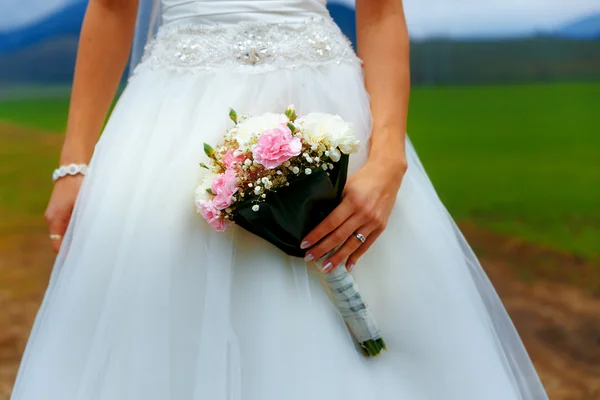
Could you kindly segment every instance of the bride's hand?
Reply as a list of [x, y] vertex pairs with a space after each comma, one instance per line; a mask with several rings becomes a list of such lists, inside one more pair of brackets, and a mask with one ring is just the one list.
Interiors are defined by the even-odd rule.
[[53, 250], [58, 253], [62, 242], [62, 237], [66, 231], [71, 217], [75, 202], [83, 180], [83, 175], [77, 175], [71, 176], [69, 175], [56, 181], [50, 200], [44, 215], [51, 236], [56, 235], [56, 238], [51, 238]]
[[[305, 260], [309, 261], [318, 260], [329, 252], [339, 247], [337, 251], [323, 262], [323, 271], [329, 272], [345, 261], [348, 269], [352, 269], [358, 260], [372, 245], [385, 229], [395, 201], [407, 165], [404, 160], [399, 160], [396, 167], [385, 166], [375, 160], [367, 162], [356, 174], [349, 178], [345, 188], [341, 204], [320, 224], [304, 239], [301, 247], [307, 250]], [[356, 236], [360, 235], [366, 239], [364, 243]]]

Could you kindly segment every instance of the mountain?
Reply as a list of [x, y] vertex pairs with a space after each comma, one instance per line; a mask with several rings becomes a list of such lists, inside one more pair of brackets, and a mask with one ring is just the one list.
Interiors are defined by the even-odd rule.
[[45, 41], [51, 41], [61, 37], [71, 37], [78, 38], [83, 18], [87, 4], [87, 0], [84, 0], [59, 10], [43, 19], [32, 24], [8, 31], [0, 31], [0, 55], [15, 52], [38, 44]]
[[600, 40], [600, 13], [593, 14], [569, 23], [558, 29], [553, 35], [564, 38], [584, 40]]
[[329, 11], [331, 16], [335, 21], [344, 33], [353, 44], [356, 48], [356, 21], [355, 10], [352, 8], [342, 4], [328, 2], [327, 7]]
[[11, 84], [38, 83], [68, 83], [72, 81], [77, 49], [78, 37], [73, 35], [55, 38], [34, 44], [23, 49], [6, 54], [0, 53], [0, 86]]

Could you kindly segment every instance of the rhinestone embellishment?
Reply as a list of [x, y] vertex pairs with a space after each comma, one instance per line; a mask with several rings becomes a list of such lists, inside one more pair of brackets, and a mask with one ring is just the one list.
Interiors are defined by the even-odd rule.
[[240, 41], [236, 44], [236, 49], [238, 53], [236, 58], [241, 62], [245, 64], [255, 65], [265, 61], [272, 56], [271, 50], [273, 46], [273, 43], [258, 35], [251, 30], [247, 30], [244, 35], [248, 37]]
[[143, 59], [136, 69], [136, 73], [144, 69], [164, 69], [179, 72], [198, 72], [219, 69], [227, 69], [258, 73], [283, 68], [293, 69], [306, 66], [316, 67], [324, 64], [345, 62], [354, 63], [361, 62], [354, 52], [350, 43], [331, 19], [321, 18], [312, 18], [303, 23], [287, 24], [246, 23], [226, 27], [221, 25], [207, 26], [178, 24], [161, 27], [157, 36], [146, 48]]

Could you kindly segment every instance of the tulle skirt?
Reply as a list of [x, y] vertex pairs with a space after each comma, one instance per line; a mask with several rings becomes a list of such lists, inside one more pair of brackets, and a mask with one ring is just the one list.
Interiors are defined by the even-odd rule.
[[362, 152], [351, 157], [351, 173], [365, 162], [371, 125], [369, 102], [359, 64], [344, 63], [255, 74], [215, 71], [199, 74], [144, 69], [130, 80], [98, 144], [21, 365], [12, 399], [17, 400], [167, 400], [332, 400], [395, 399], [418, 400], [538, 400], [547, 398], [522, 343], [495, 292], [476, 259], [439, 200], [411, 145], [407, 143], [408, 168], [385, 233], [361, 260], [353, 273], [382, 330], [389, 351], [371, 360], [360, 355], [339, 314], [328, 299], [315, 266], [287, 256], [269, 244], [239, 229], [217, 234], [195, 213], [194, 196], [197, 166], [203, 156], [203, 142], [216, 143], [231, 123], [227, 116], [230, 106], [242, 113], [280, 112], [293, 103], [300, 114], [316, 111], [338, 114], [353, 123], [364, 145]]

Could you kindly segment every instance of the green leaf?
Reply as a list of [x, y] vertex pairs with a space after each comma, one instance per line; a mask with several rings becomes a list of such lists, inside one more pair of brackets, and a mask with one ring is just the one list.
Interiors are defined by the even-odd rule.
[[231, 107], [229, 114], [230, 119], [237, 125], [238, 121], [237, 115], [236, 111], [232, 108]]
[[207, 156], [212, 159], [215, 159], [215, 153], [213, 148], [209, 145], [205, 143], [204, 144], [204, 151]]
[[288, 122], [287, 125], [290, 130], [291, 130], [291, 131], [293, 135], [296, 131], [296, 127], [290, 122]]
[[212, 188], [206, 188], [206, 192], [207, 192], [212, 195], [214, 194], [211, 189]]
[[291, 108], [289, 108], [285, 111], [285, 115], [289, 118], [288, 119], [293, 122], [297, 117], [297, 113], [296, 115], [295, 109]]

